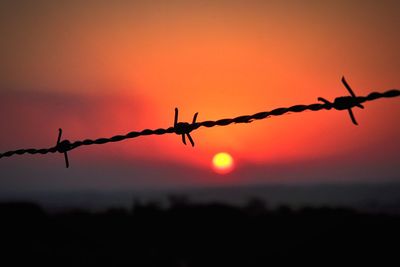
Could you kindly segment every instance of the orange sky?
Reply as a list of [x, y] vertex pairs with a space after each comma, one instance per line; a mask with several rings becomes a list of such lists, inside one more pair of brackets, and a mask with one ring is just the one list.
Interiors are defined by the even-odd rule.
[[[40, 1], [33, 3], [1, 2], [0, 7], [0, 95], [2, 99], [0, 122], [2, 126], [0, 147], [2, 151], [28, 146], [50, 146], [55, 142], [58, 127], [62, 127], [66, 138], [75, 139], [109, 136], [143, 128], [171, 127], [174, 107], [179, 107], [181, 119], [190, 121], [195, 112], [199, 112], [198, 120], [216, 119], [254, 113], [284, 106], [313, 103], [319, 95], [329, 99], [348, 93], [339, 81], [343, 74], [359, 95], [400, 87], [399, 6], [396, 1], [334, 1], [330, 2], [312, 1], [244, 1], [204, 1], [197, 3], [174, 2], [132, 3], [119, 1], [112, 4], [100, 1], [73, 4]], [[147, 137], [118, 144], [86, 148], [71, 152], [72, 168], [83, 168], [90, 173], [91, 164], [98, 162], [127, 162], [141, 159], [151, 163], [166, 162], [210, 171], [211, 156], [220, 151], [229, 151], [233, 156], [242, 176], [255, 175], [244, 171], [252, 166], [283, 166], [292, 171], [292, 164], [325, 160], [337, 168], [346, 164], [344, 158], [352, 160], [358, 166], [374, 165], [387, 178], [399, 177], [398, 165], [400, 128], [398, 122], [400, 111], [397, 98], [366, 104], [366, 110], [354, 110], [360, 126], [353, 126], [346, 112], [325, 111], [294, 114], [243, 125], [198, 130], [192, 134], [196, 142], [196, 148], [183, 146], [178, 136]], [[267, 171], [265, 181], [279, 177], [297, 177], [295, 172], [289, 175], [273, 170], [274, 178]], [[20, 163], [33, 162], [46, 169], [45, 158], [28, 158]], [[346, 165], [341, 176], [352, 175], [358, 172]], [[62, 157], [57, 155], [49, 157], [62, 167]], [[74, 167], [74, 161], [83, 162]]]

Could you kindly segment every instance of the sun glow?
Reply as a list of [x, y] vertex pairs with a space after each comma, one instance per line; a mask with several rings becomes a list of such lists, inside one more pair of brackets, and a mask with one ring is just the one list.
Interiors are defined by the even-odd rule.
[[221, 174], [225, 174], [231, 172], [234, 164], [233, 159], [231, 155], [225, 152], [222, 152], [215, 154], [212, 160], [213, 167], [216, 172]]

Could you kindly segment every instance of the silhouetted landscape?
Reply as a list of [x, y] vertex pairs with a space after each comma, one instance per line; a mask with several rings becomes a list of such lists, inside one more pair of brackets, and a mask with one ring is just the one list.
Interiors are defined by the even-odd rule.
[[21, 192], [5, 191], [0, 193], [0, 202], [11, 202], [20, 201], [38, 203], [44, 210], [52, 212], [58, 212], [73, 208], [84, 209], [94, 211], [103, 211], [111, 207], [119, 207], [128, 209], [132, 206], [132, 201], [137, 200], [143, 202], [156, 202], [163, 207], [168, 207], [170, 195], [183, 195], [193, 202], [200, 203], [218, 202], [236, 206], [243, 206], [251, 199], [256, 198], [263, 201], [271, 210], [283, 205], [296, 209], [306, 206], [319, 206], [342, 207], [350, 208], [365, 213], [377, 213], [400, 214], [400, 184], [396, 182], [390, 183], [342, 183], [320, 184], [271, 184], [249, 185], [233, 185], [198, 187], [179, 187], [167, 189], [130, 189], [123, 190], [77, 190], [41, 191]]
[[293, 207], [286, 205], [277, 205], [272, 207], [265, 201], [259, 198], [250, 198], [241, 205], [210, 201], [192, 202], [187, 195], [169, 195], [165, 202], [134, 199], [129, 207], [116, 207], [96, 211], [80, 208], [74, 208], [52, 211], [30, 202], [3, 202], [0, 206], [1, 221], [2, 261], [12, 263], [2, 266], [15, 266], [23, 264], [43, 266], [148, 266], [266, 266], [272, 263], [303, 263], [324, 265], [350, 263], [380, 263], [398, 261], [397, 243], [400, 238], [400, 215], [395, 213], [357, 211], [352, 208], [316, 205], [312, 206]]

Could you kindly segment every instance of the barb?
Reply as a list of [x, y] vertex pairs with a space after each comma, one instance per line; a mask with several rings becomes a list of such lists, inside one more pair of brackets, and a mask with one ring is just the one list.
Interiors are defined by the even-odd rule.
[[347, 90], [348, 90], [351, 96], [348, 96], [338, 97], [334, 100], [334, 104], [325, 99], [321, 97], [318, 98], [318, 100], [324, 103], [329, 106], [334, 108], [337, 110], [342, 110], [347, 109], [350, 117], [352, 121], [355, 125], [359, 125], [358, 124], [356, 120], [352, 111], [352, 108], [356, 106], [360, 108], [364, 109], [364, 107], [361, 103], [357, 98], [355, 94], [343, 76], [342, 78], [342, 82]]
[[175, 108], [174, 127], [174, 132], [178, 135], [182, 135], [182, 141], [186, 146], [186, 141], [185, 136], [187, 136], [188, 137], [191, 144], [194, 148], [194, 142], [190, 134], [190, 132], [194, 130], [194, 125], [196, 124], [196, 120], [198, 115], [198, 113], [195, 113], [193, 119], [192, 124], [190, 124], [186, 122], [178, 122], [178, 108]]
[[62, 134], [62, 130], [60, 127], [59, 132], [59, 133], [56, 145], [57, 152], [65, 154], [64, 155], [66, 167], [67, 169], [69, 166], [69, 161], [67, 152], [72, 149], [70, 141], [67, 140], [61, 141]]
[[177, 107], [175, 110], [174, 123], [172, 127], [155, 129], [145, 129], [141, 131], [133, 131], [123, 135], [118, 135], [108, 138], [88, 139], [71, 142], [66, 139], [61, 142], [62, 130], [60, 127], [56, 145], [50, 148], [36, 149], [22, 149], [0, 153], [0, 158], [9, 157], [16, 155], [29, 154], [33, 154], [64, 153], [66, 167], [69, 168], [68, 152], [81, 146], [96, 145], [122, 141], [128, 139], [136, 138], [140, 136], [169, 134], [174, 133], [182, 136], [182, 141], [186, 146], [186, 138], [187, 136], [193, 148], [195, 144], [190, 134], [193, 131], [201, 127], [205, 127], [209, 128], [217, 126], [226, 126], [235, 123], [250, 123], [256, 120], [261, 120], [273, 116], [279, 116], [291, 112], [299, 113], [308, 110], [313, 111], [328, 110], [335, 109], [340, 111], [347, 110], [353, 124], [358, 125], [352, 110], [355, 107], [364, 108], [363, 103], [369, 101], [373, 101], [382, 98], [391, 98], [400, 96], [400, 90], [394, 89], [382, 93], [378, 92], [373, 92], [365, 96], [356, 96], [352, 89], [343, 76], [342, 82], [350, 94], [350, 96], [341, 96], [336, 98], [331, 102], [322, 97], [318, 97], [318, 101], [323, 102], [306, 105], [296, 105], [289, 107], [278, 108], [268, 111], [261, 112], [251, 115], [245, 115], [232, 118], [227, 118], [214, 121], [210, 121], [196, 122], [198, 113], [194, 113], [192, 123], [184, 122], [178, 122], [178, 118], [179, 112]]

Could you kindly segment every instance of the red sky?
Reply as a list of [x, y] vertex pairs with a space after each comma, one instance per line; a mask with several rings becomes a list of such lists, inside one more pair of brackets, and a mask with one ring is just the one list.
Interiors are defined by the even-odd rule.
[[[340, 81], [343, 74], [359, 95], [400, 87], [399, 6], [396, 1], [305, 1], [232, 1], [205, 1], [190, 4], [182, 1], [144, 3], [104, 2], [61, 4], [50, 1], [15, 3], [5, 1], [0, 4], [0, 126], [0, 151], [27, 147], [46, 147], [54, 145], [59, 127], [64, 128], [64, 136], [71, 140], [111, 136], [145, 128], [169, 127], [173, 124], [173, 109], [179, 106], [181, 119], [190, 121], [194, 113], [199, 112], [199, 121], [249, 114], [295, 104], [314, 103], [319, 95], [329, 99], [347, 93]], [[335, 181], [377, 181], [399, 179], [399, 108], [398, 98], [366, 103], [366, 110], [354, 110], [360, 126], [352, 125], [346, 112], [328, 111], [293, 114], [248, 124], [208, 129], [202, 128], [192, 134], [196, 142], [196, 148], [182, 145], [180, 137], [174, 135], [145, 137], [116, 144], [84, 148], [70, 152], [71, 169], [64, 170], [62, 155], [28, 156], [0, 160], [0, 168], [4, 174], [0, 184], [4, 190], [42, 190], [50, 188], [106, 188], [147, 187], [224, 183]], [[231, 174], [222, 176], [215, 174], [210, 167], [212, 156], [221, 150], [231, 153], [238, 165]]]

